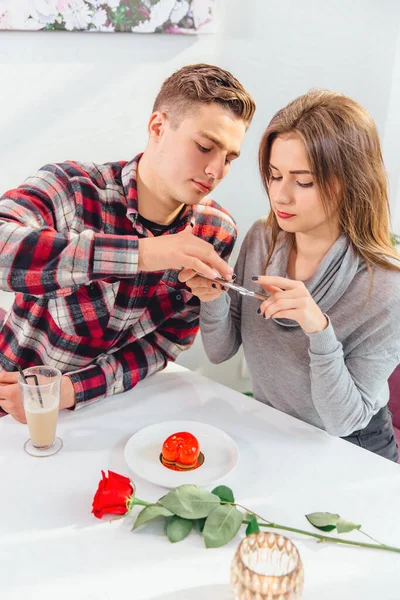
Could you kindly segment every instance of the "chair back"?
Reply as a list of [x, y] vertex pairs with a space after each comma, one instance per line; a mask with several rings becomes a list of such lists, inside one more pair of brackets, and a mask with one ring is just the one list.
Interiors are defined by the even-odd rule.
[[396, 428], [400, 429], [400, 365], [398, 365], [390, 377], [388, 382], [390, 391], [389, 408], [392, 414], [393, 419], [393, 423]]

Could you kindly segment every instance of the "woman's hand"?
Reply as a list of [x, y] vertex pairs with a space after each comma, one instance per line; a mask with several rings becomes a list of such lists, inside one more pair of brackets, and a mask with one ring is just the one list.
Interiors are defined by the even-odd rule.
[[310, 294], [303, 282], [276, 276], [260, 276], [252, 280], [258, 281], [265, 291], [271, 295], [268, 300], [263, 301], [259, 308], [260, 313], [267, 319], [271, 317], [291, 319], [297, 322], [307, 334], [315, 333], [324, 330], [328, 325], [328, 319], [322, 312]]
[[191, 269], [183, 269], [178, 276], [179, 280], [187, 284], [193, 294], [199, 298], [203, 302], [208, 302], [214, 300], [220, 296], [225, 289], [219, 283], [211, 281], [200, 276], [196, 272]]

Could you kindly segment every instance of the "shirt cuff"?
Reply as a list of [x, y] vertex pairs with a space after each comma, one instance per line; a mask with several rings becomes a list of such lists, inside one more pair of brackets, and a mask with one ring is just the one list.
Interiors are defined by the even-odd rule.
[[331, 322], [328, 316], [324, 315], [328, 320], [328, 326], [323, 330], [319, 332], [309, 334], [305, 334], [308, 336], [310, 343], [309, 350], [311, 354], [316, 355], [325, 355], [333, 353], [337, 351], [341, 348], [341, 345], [337, 338], [335, 333]]
[[94, 239], [93, 262], [93, 268], [92, 279], [99, 279], [109, 277], [113, 277], [128, 278], [136, 274], [138, 269], [138, 238], [133, 236], [122, 236], [107, 234], [95, 234]]
[[81, 370], [65, 374], [72, 380], [75, 393], [75, 405], [71, 410], [77, 410], [85, 406], [88, 406], [105, 397], [107, 392], [106, 382], [106, 378], [101, 368], [97, 365], [89, 365], [89, 366]]

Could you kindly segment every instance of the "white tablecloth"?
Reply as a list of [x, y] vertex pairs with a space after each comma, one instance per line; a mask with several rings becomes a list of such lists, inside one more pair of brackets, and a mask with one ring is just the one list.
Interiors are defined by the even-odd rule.
[[[399, 466], [268, 407], [250, 398], [177, 366], [173, 366], [139, 384], [134, 390], [105, 400], [80, 411], [64, 411], [59, 418], [58, 433], [64, 441], [64, 448], [58, 455], [44, 459], [32, 458], [23, 452], [23, 443], [29, 437], [27, 428], [8, 417], [0, 418], [0, 600], [55, 600], [61, 598], [76, 600], [133, 598], [139, 600], [229, 600], [230, 562], [244, 532], [224, 548], [206, 550], [201, 536], [193, 533], [181, 543], [171, 544], [163, 533], [160, 521], [131, 533], [132, 517], [110, 522], [107, 517], [100, 520], [91, 515], [91, 503], [103, 469], [132, 476], [124, 461], [124, 446], [133, 433], [143, 427], [160, 421], [183, 419], [202, 421], [223, 429], [236, 441], [241, 454], [236, 469], [221, 482], [233, 488], [237, 501], [272, 521], [303, 529], [311, 528], [303, 515], [316, 511], [338, 512], [344, 518], [361, 523], [366, 532], [385, 543], [400, 547], [400, 470]], [[305, 567], [305, 600], [398, 600], [400, 596], [400, 555], [329, 544], [319, 544], [311, 538], [289, 534], [299, 550]], [[158, 499], [166, 490], [136, 478], [137, 496], [150, 501]], [[352, 532], [346, 537], [368, 542], [359, 532]]]

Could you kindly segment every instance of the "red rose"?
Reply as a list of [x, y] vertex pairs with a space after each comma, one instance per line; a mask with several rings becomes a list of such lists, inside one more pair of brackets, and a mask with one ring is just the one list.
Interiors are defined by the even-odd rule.
[[134, 493], [134, 489], [129, 478], [108, 470], [108, 480], [103, 470], [102, 472], [102, 479], [99, 483], [99, 485], [93, 500], [92, 508], [92, 512], [97, 518], [101, 518], [105, 514], [109, 513], [112, 514], [123, 515], [128, 512], [128, 502]]

